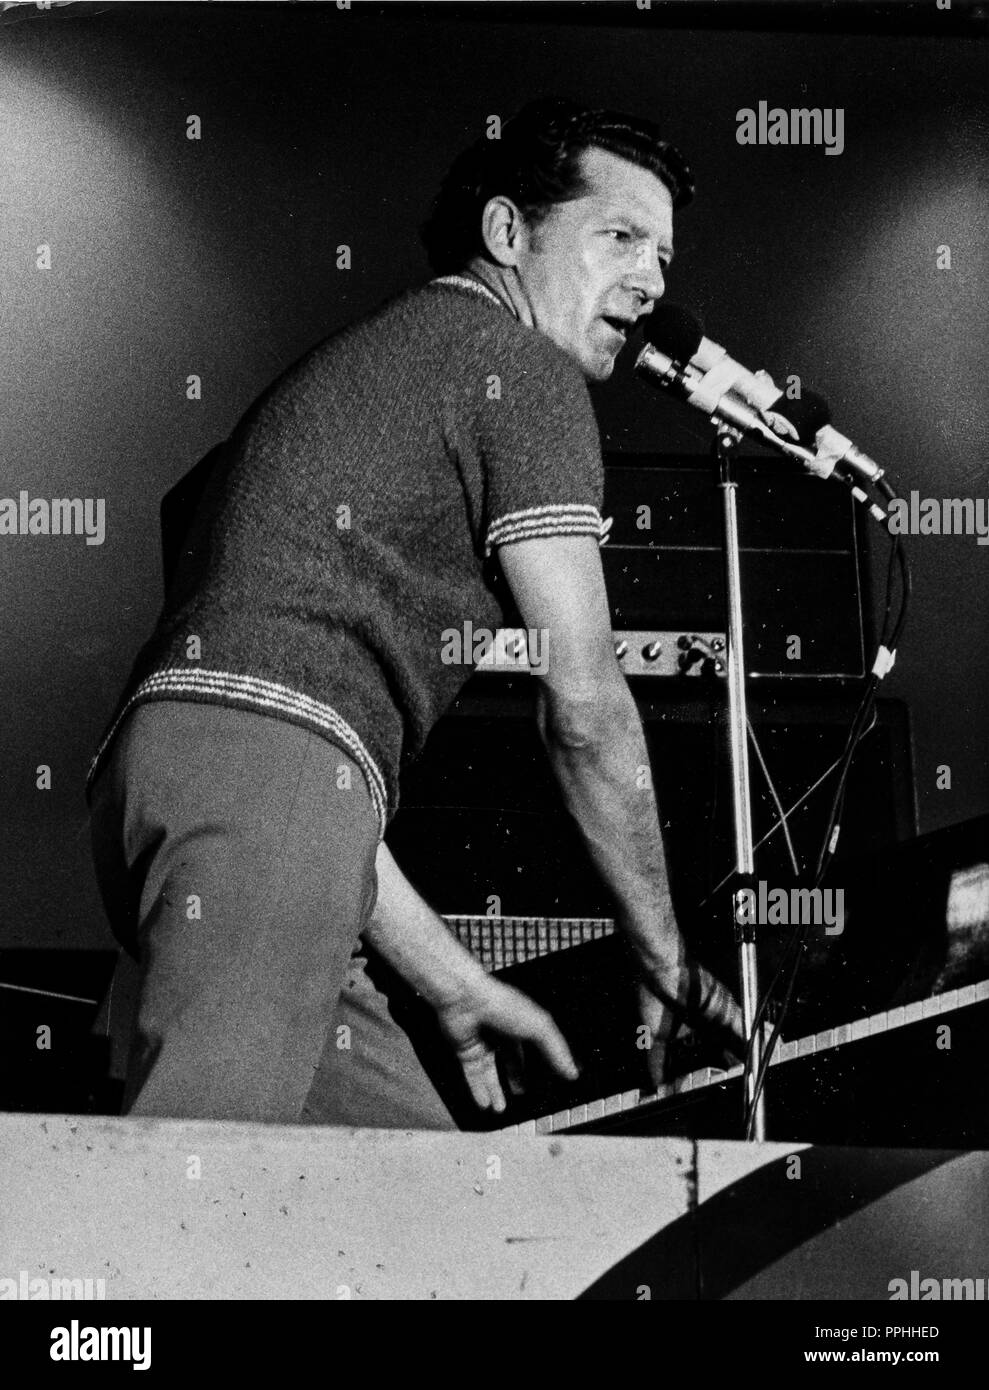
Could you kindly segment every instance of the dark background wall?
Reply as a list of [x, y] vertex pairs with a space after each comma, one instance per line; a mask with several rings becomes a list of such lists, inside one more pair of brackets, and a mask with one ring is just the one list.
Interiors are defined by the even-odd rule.
[[[160, 602], [159, 497], [234, 424], [256, 393], [314, 341], [427, 274], [415, 231], [448, 160], [496, 114], [506, 117], [532, 95], [553, 90], [654, 116], [698, 169], [700, 198], [677, 225], [678, 253], [667, 296], [702, 309], [710, 333], [752, 366], [794, 372], [829, 395], [838, 423], [890, 469], [902, 494], [986, 497], [985, 45], [928, 22], [922, 35], [880, 21], [871, 33], [799, 32], [778, 28], [664, 28], [662, 12], [609, 5], [598, 15], [472, 17], [435, 5], [426, 18], [397, 6], [120, 5], [6, 15], [0, 27], [0, 265], [5, 313], [0, 341], [2, 495], [105, 497], [108, 534], [99, 548], [76, 538], [0, 537], [3, 604], [0, 946], [106, 945], [109, 941], [91, 872], [83, 779], [95, 743]], [[911, 545], [918, 591], [906, 643], [887, 689], [913, 709], [920, 829], [929, 830], [987, 811], [985, 578], [989, 552], [971, 537], [919, 537]], [[703, 422], [619, 379], [597, 396], [606, 447], [699, 453], [707, 447]], [[845, 108], [845, 151], [737, 145], [735, 111], [758, 104]], [[353, 247], [353, 269], [336, 270], [337, 244]], [[203, 400], [186, 400], [186, 376], [202, 376]], [[51, 765], [53, 789], [36, 790], [36, 767]], [[36, 269], [36, 247], [51, 244], [52, 270]], [[936, 247], [951, 246], [952, 270], [936, 270]], [[203, 139], [186, 140], [188, 115], [201, 116]], [[936, 790], [939, 764], [951, 766], [951, 790]]]

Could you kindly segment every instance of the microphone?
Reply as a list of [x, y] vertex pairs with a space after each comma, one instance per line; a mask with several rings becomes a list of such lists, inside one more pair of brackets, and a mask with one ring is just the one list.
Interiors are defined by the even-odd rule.
[[875, 482], [885, 475], [885, 470], [830, 424], [830, 409], [826, 400], [815, 392], [803, 389], [800, 397], [793, 400], [782, 398], [776, 402], [769, 413], [782, 418], [793, 427], [797, 441], [805, 448], [814, 452], [814, 461], [808, 463], [809, 470], [823, 478], [828, 478], [838, 465], [868, 481]]
[[840, 464], [870, 482], [875, 482], [884, 476], [885, 472], [874, 460], [862, 451], [848, 438], [829, 425], [826, 425], [818, 431], [816, 438], [818, 463], [823, 467], [829, 465], [829, 471]]
[[635, 372], [652, 384], [660, 386], [724, 424], [756, 437], [768, 446], [806, 463], [814, 460], [813, 452], [775, 432], [762, 418], [757, 410], [721, 383], [706, 382], [704, 373], [690, 363], [689, 341], [674, 347], [676, 358], [651, 342], [651, 326], [648, 318], [642, 323], [647, 341], [637, 357], [634, 367]]
[[723, 347], [704, 336], [701, 322], [681, 306], [663, 305], [653, 311], [644, 325], [646, 340], [679, 362], [693, 366], [706, 377], [705, 393], [713, 397], [731, 390], [758, 411], [769, 410], [783, 394], [766, 372], [752, 373], [729, 355]]
[[884, 470], [849, 439], [830, 425], [830, 408], [822, 396], [805, 389], [799, 398], [789, 400], [765, 372], [753, 373], [729, 356], [725, 349], [704, 336], [700, 322], [684, 308], [664, 305], [642, 322], [646, 343], [635, 364], [635, 370], [642, 376], [662, 386], [719, 421], [753, 435], [775, 450], [800, 459], [814, 475], [829, 478], [838, 464], [872, 483], [884, 476]]

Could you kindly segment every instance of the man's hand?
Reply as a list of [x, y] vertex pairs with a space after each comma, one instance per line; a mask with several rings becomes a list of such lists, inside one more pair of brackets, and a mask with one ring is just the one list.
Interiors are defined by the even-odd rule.
[[486, 1038], [490, 1032], [505, 1038], [534, 1044], [553, 1068], [568, 1080], [576, 1080], [578, 1071], [566, 1042], [550, 1015], [518, 990], [494, 980], [486, 974], [462, 992], [460, 998], [437, 1007], [437, 1016], [442, 1033], [454, 1047], [472, 1096], [479, 1108], [503, 1112], [506, 1104], [496, 1065], [495, 1053]]
[[692, 1026], [717, 1028], [731, 1035], [744, 1047], [745, 1039], [742, 1011], [729, 990], [695, 960], [684, 952], [668, 965], [652, 967], [647, 978], [647, 987], [673, 1014]]
[[650, 1044], [648, 1062], [651, 1079], [657, 1087], [670, 1080], [666, 1070], [668, 1048], [680, 1027], [700, 1033], [706, 1031], [721, 1035], [727, 1053], [737, 1053], [739, 1061], [745, 1055], [746, 1043], [741, 1009], [729, 991], [705, 969], [682, 950], [677, 959], [665, 965], [653, 965], [646, 971], [646, 982], [639, 987], [639, 1011], [641, 1020], [649, 1032]]

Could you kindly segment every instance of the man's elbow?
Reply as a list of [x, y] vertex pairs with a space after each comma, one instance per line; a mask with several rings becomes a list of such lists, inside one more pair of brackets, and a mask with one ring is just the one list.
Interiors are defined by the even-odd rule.
[[572, 752], [593, 751], [633, 730], [638, 717], [636, 706], [623, 678], [618, 683], [612, 682], [578, 691], [561, 692], [544, 689], [543, 715], [540, 721], [544, 739], [551, 745]]

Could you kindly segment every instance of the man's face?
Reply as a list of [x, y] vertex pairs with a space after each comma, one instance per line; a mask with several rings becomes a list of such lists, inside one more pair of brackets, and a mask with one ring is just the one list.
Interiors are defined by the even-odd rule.
[[589, 148], [580, 159], [588, 192], [575, 200], [552, 206], [544, 219], [521, 237], [516, 268], [533, 324], [579, 361], [586, 378], [600, 382], [611, 376], [616, 356], [625, 343], [625, 335], [607, 319], [629, 321], [650, 311], [664, 291], [663, 272], [672, 258], [672, 195], [652, 172], [597, 148]]

